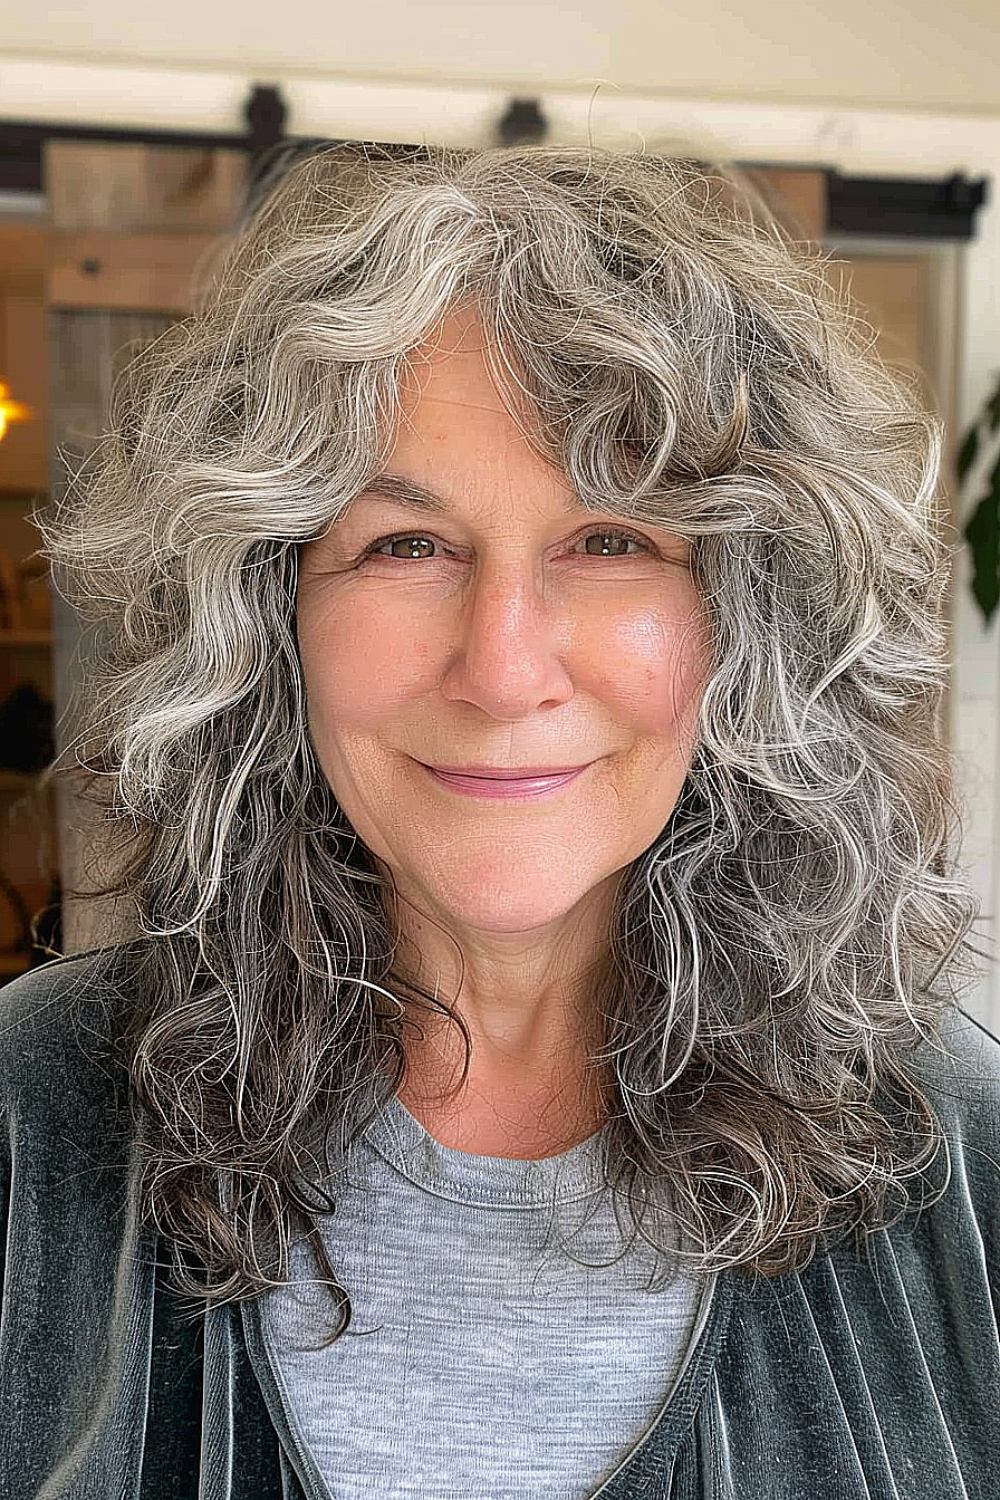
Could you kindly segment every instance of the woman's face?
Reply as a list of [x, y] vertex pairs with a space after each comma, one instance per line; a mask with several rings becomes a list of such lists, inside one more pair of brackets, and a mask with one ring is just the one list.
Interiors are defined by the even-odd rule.
[[[404, 419], [385, 471], [439, 497], [442, 513], [415, 508], [370, 487], [325, 535], [303, 546], [300, 556], [297, 625], [313, 747], [344, 814], [373, 854], [391, 868], [399, 891], [461, 936], [557, 933], [657, 838], [670, 816], [690, 764], [695, 715], [706, 664], [706, 629], [688, 563], [688, 545], [665, 529], [587, 514], [565, 480], [534, 453], [504, 409], [481, 354], [481, 327], [471, 312], [449, 315], [404, 387]], [[576, 779], [544, 797], [492, 801], [462, 794], [434, 778], [426, 766], [587, 767]], [[392, 533], [400, 539], [364, 557], [368, 546]]]

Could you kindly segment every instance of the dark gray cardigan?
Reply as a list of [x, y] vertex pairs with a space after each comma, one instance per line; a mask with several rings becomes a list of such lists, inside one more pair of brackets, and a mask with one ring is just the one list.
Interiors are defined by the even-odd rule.
[[[0, 988], [0, 1497], [4, 1500], [313, 1500], [263, 1347], [257, 1299], [212, 1310], [193, 1323], [179, 1321], [154, 1230], [137, 1228], [136, 1157], [123, 1073], [100, 1052], [110, 1022], [127, 1003], [132, 943], [50, 961]], [[951, 1010], [947, 1036], [953, 1062], [921, 1044], [913, 1063], [942, 1121], [951, 1147], [952, 1176], [943, 1200], [874, 1235], [864, 1256], [844, 1246], [822, 1252], [800, 1273], [768, 1278], [720, 1274], [708, 1323], [663, 1418], [599, 1493], [604, 1500], [996, 1500], [1000, 1491], [1000, 1042], [959, 1009]]]

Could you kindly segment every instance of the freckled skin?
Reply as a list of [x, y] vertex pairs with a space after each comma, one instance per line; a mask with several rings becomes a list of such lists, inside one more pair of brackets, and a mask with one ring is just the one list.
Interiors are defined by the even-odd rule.
[[[474, 1058], [462, 1119], [433, 1116], [439, 1137], [481, 1152], [496, 1142], [496, 1111], [520, 1125], [521, 1155], [534, 1153], [527, 1129], [561, 1081], [574, 1095], [586, 1025], [587, 970], [606, 953], [611, 904], [623, 870], [655, 840], [670, 817], [689, 767], [697, 707], [707, 665], [705, 618], [689, 569], [687, 543], [663, 529], [607, 516], [561, 513], [571, 486], [533, 451], [501, 404], [482, 354], [482, 328], [471, 310], [446, 317], [404, 388], [404, 419], [385, 469], [436, 490], [452, 508], [448, 516], [422, 514], [387, 500], [363, 497], [325, 534], [300, 549], [297, 624], [312, 745], [345, 815], [379, 862], [391, 869], [401, 895], [400, 922], [416, 956], [418, 978], [459, 1007], [473, 1036]], [[596, 760], [573, 784], [541, 801], [481, 801], [445, 791], [417, 764], [570, 765]], [[451, 1035], [430, 1039], [413, 1058], [423, 1082], [444, 1078], [458, 1053]], [[618, 541], [606, 558], [585, 537], [600, 527], [622, 526], [653, 545], [649, 555]], [[357, 562], [365, 546], [390, 532], [429, 540], [412, 559], [404, 541]], [[472, 1104], [489, 1100], [490, 1126]]]

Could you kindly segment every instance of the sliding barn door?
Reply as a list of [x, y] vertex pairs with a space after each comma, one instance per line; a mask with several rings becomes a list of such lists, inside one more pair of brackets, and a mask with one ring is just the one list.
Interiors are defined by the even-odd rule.
[[[51, 141], [46, 149], [45, 186], [49, 210], [46, 302], [49, 390], [50, 485], [53, 493], [63, 495], [69, 472], [92, 448], [105, 430], [112, 379], [137, 349], [190, 309], [191, 292], [207, 258], [238, 225], [246, 194], [249, 161], [244, 151]], [[60, 875], [63, 887], [61, 949], [67, 954], [126, 940], [138, 934], [133, 912], [112, 901], [73, 898], [71, 889], [103, 882], [113, 866], [113, 851], [68, 777], [59, 779], [56, 807]], [[58, 753], [74, 741], [77, 725], [75, 695], [82, 662], [93, 649], [92, 633], [53, 589], [53, 679]]]
[[[885, 363], [915, 378], [921, 403], [945, 423], [941, 481], [946, 498], [947, 541], [952, 545], [960, 524], [955, 466], [959, 439], [956, 396], [959, 361], [959, 310], [964, 257], [962, 242], [940, 242], [917, 238], [884, 239], [866, 235], [839, 236], [828, 233], [825, 173], [810, 169], [769, 167], [749, 169], [748, 175], [777, 216], [796, 237], [819, 245], [828, 256], [827, 276], [838, 289], [846, 289], [873, 330], [875, 350]], [[949, 663], [954, 659], [954, 592], [957, 585], [954, 566], [950, 574], [945, 606], [949, 643]], [[939, 734], [946, 743], [950, 740], [951, 684], [950, 675], [939, 714]]]

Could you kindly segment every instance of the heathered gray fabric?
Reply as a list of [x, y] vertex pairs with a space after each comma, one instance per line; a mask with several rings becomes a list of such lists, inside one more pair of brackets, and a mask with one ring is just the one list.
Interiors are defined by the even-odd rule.
[[299, 1440], [316, 1496], [344, 1500], [583, 1500], [594, 1495], [653, 1429], [705, 1320], [711, 1296], [685, 1277], [663, 1278], [664, 1262], [642, 1237], [626, 1233], [631, 1223], [620, 1206], [620, 1227], [596, 1160], [601, 1131], [562, 1154], [537, 1161], [474, 1155], [438, 1143], [396, 1097], [353, 1146], [346, 1173], [331, 1174], [336, 1212], [318, 1219], [333, 1263], [351, 1294], [354, 1314], [350, 1330], [323, 1352], [300, 1352], [325, 1330], [329, 1291], [303, 1279], [313, 1274], [304, 1242], [292, 1244], [293, 1283], [262, 1298], [264, 1339], [292, 1428]]

